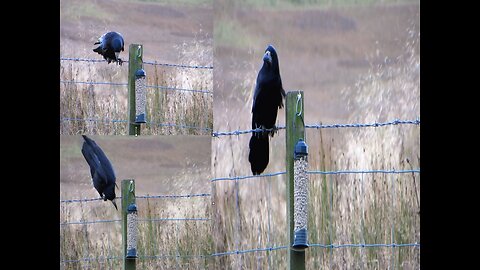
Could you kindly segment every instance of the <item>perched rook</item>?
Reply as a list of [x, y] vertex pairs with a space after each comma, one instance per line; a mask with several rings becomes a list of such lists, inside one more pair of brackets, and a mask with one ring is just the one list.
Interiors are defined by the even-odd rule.
[[263, 58], [263, 65], [260, 70], [257, 77], [255, 90], [253, 99], [252, 114], [252, 129], [260, 128], [263, 129], [272, 129], [271, 131], [257, 132], [253, 132], [249, 144], [249, 161], [251, 165], [251, 170], [254, 175], [258, 175], [262, 173], [268, 165], [269, 159], [269, 136], [273, 137], [276, 128], [275, 124], [277, 116], [278, 109], [283, 107], [283, 100], [286, 94], [283, 88], [280, 75], [278, 57], [275, 48], [270, 44], [266, 49]]

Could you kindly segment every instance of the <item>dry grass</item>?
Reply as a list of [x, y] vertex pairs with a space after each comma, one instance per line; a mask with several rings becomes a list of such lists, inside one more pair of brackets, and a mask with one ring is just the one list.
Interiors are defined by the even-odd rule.
[[[111, 161], [115, 169], [119, 187], [122, 179], [136, 179], [136, 195], [161, 195], [210, 193], [210, 136], [182, 136], [144, 136], [137, 138], [126, 136], [92, 136], [103, 149]], [[138, 233], [138, 253], [140, 257], [137, 262], [138, 269], [169, 269], [173, 268], [196, 269], [206, 269], [210, 263], [210, 258], [197, 256], [211, 254], [212, 240], [211, 221], [178, 221], [139, 221]], [[109, 222], [106, 223], [60, 225], [60, 257], [62, 269], [122, 269], [122, 257], [121, 222]], [[98, 198], [98, 194], [93, 188], [88, 167], [81, 154], [80, 149], [82, 140], [80, 136], [61, 136], [60, 147], [60, 199]], [[139, 219], [190, 218], [210, 218], [211, 197], [194, 197], [192, 198], [161, 198], [137, 199]], [[99, 201], [76, 203], [61, 203], [60, 208], [60, 223], [121, 219], [121, 203], [117, 198], [118, 212], [110, 202]], [[190, 152], [192, 148], [198, 149], [194, 153]], [[117, 197], [122, 195], [117, 190]], [[84, 258], [94, 259], [89, 261]]]
[[[359, 244], [420, 243], [420, 174], [342, 174], [338, 175], [310, 175], [308, 235], [309, 243], [326, 244]], [[213, 186], [214, 202], [214, 252], [219, 252], [287, 245], [286, 226], [285, 175], [236, 181], [215, 182]], [[418, 126], [402, 125], [376, 128], [307, 130], [307, 142], [309, 146], [309, 170], [335, 171], [340, 170], [403, 170], [420, 168], [420, 130]], [[402, 52], [392, 59], [388, 57], [381, 63], [372, 60], [368, 71], [340, 93], [342, 104], [347, 104], [349, 123], [367, 123], [399, 119], [415, 119], [420, 116], [419, 107], [420, 88], [419, 81], [419, 35], [416, 24], [407, 28]], [[391, 248], [348, 248], [330, 249], [312, 247], [306, 250], [306, 269], [356, 269], [360, 268], [377, 269], [418, 269], [420, 265], [420, 249], [411, 247]], [[251, 90], [258, 67], [252, 67], [247, 59], [243, 64], [248, 73], [236, 74], [245, 78], [245, 85], [239, 84], [230, 95], [226, 94], [223, 100], [215, 100], [215, 130], [247, 129], [250, 120]], [[212, 159], [214, 177], [251, 175], [247, 157], [249, 135], [223, 137], [213, 140]], [[269, 252], [256, 252], [215, 258], [215, 265], [227, 269], [281, 269], [286, 267], [287, 249]], [[265, 173], [285, 171], [285, 135], [282, 131], [270, 141], [271, 159]], [[319, 101], [310, 97], [306, 90], [305, 106], [312, 108]], [[215, 75], [215, 86], [223, 87], [226, 74]], [[315, 123], [308, 119], [316, 118], [311, 109], [306, 112], [306, 124]], [[279, 124], [284, 126], [284, 110], [280, 110]], [[222, 73], [222, 60], [219, 60], [218, 69]], [[237, 106], [223, 107], [236, 101]], [[378, 50], [377, 57], [383, 53]]]
[[[137, 251], [140, 257], [136, 265], [142, 269], [169, 269], [177, 267], [188, 269], [205, 269], [210, 260], [207, 255], [211, 253], [212, 236], [210, 222], [201, 220], [193, 221], [176, 221], [172, 220], [156, 221], [141, 221], [142, 219], [189, 218], [209, 218], [209, 198], [201, 198], [182, 199], [178, 202], [171, 199], [137, 199], [139, 214], [137, 245]], [[60, 256], [62, 269], [82, 269], [86, 268], [101, 269], [121, 269], [123, 262], [122, 257], [121, 222], [111, 222], [107, 223], [70, 225], [60, 226]], [[60, 223], [69, 222], [103, 220], [121, 220], [120, 212], [116, 212], [112, 204], [102, 201], [96, 202], [62, 204], [61, 208]], [[81, 261], [85, 258], [90, 258], [93, 260]]]

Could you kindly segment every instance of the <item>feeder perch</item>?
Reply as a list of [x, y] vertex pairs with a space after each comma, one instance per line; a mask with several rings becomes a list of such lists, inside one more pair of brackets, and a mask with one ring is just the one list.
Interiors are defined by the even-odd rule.
[[137, 231], [138, 233], [137, 226], [137, 216], [138, 216], [137, 212], [137, 208], [136, 204], [130, 204], [127, 208], [127, 251], [126, 258], [129, 259], [133, 259], [138, 258], [137, 253]]
[[308, 202], [308, 180], [307, 176], [308, 158], [308, 146], [303, 139], [300, 139], [295, 146], [294, 155], [294, 241], [292, 248], [297, 251], [302, 251], [306, 248], [308, 248], [307, 226], [308, 216], [307, 208]]
[[140, 69], [136, 71], [135, 76], [135, 109], [136, 113], [135, 122], [136, 124], [145, 123], [146, 123], [146, 74], [145, 70], [141, 69]]

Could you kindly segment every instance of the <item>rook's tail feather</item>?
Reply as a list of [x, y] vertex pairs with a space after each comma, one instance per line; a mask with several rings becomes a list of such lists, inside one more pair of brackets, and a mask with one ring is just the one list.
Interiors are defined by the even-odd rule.
[[250, 150], [249, 155], [249, 161], [251, 165], [251, 170], [254, 175], [258, 175], [262, 173], [268, 165], [269, 159], [269, 136], [266, 134], [252, 134], [249, 145]]

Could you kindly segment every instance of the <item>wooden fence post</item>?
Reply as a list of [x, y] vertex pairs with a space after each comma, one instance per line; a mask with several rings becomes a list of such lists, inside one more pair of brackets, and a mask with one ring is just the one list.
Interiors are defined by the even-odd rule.
[[287, 205], [287, 211], [288, 261], [287, 260], [288, 269], [303, 270], [305, 269], [305, 251], [296, 251], [291, 248], [294, 242], [294, 149], [296, 144], [299, 139], [304, 139], [305, 128], [303, 118], [304, 120], [304, 98], [303, 91], [288, 91], [286, 97], [285, 111], [286, 113], [286, 145], [287, 183], [286, 187]]
[[143, 69], [143, 45], [139, 44], [130, 44], [129, 49], [129, 54], [128, 77], [128, 115], [129, 113], [128, 122], [128, 134], [137, 136], [140, 135], [140, 124], [135, 123], [136, 104], [135, 93], [135, 83], [136, 73], [138, 69]]
[[132, 179], [128, 179], [126, 180], [122, 180], [121, 186], [122, 202], [121, 208], [122, 214], [122, 240], [123, 254], [124, 270], [136, 270], [136, 261], [135, 257], [133, 258], [127, 258], [127, 253], [128, 237], [132, 237], [127, 234], [129, 224], [127, 223], [128, 215], [128, 209], [130, 205], [135, 205], [136, 201], [135, 196], [135, 181]]

